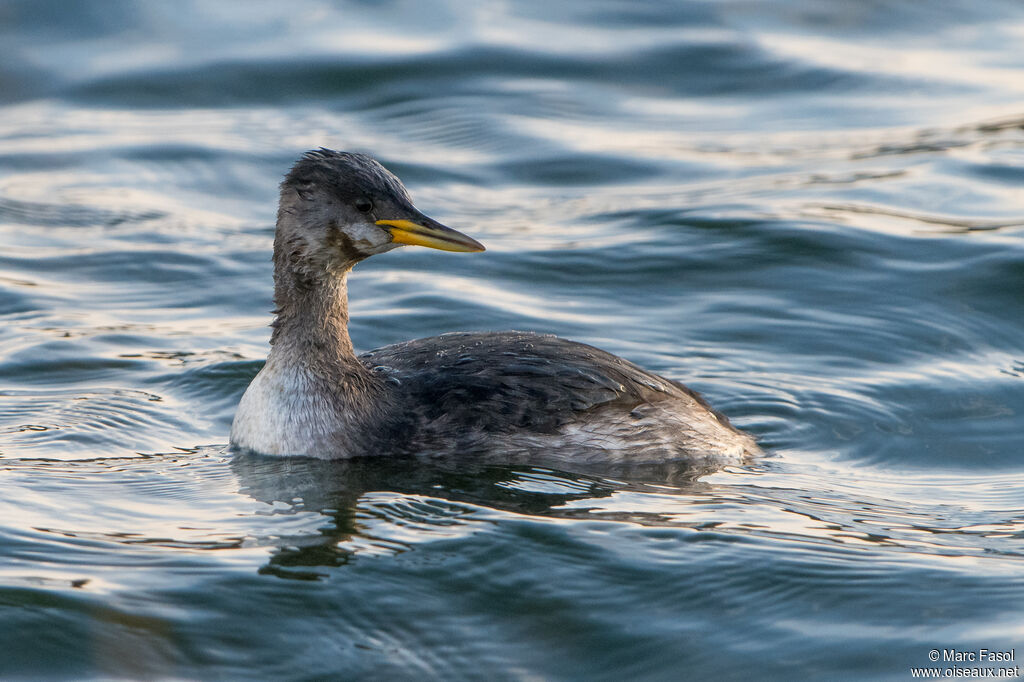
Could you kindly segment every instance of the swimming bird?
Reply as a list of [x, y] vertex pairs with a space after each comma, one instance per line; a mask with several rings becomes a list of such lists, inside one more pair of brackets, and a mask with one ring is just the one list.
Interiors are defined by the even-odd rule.
[[348, 332], [347, 277], [356, 263], [408, 244], [455, 252], [484, 252], [481, 243], [418, 212], [401, 181], [370, 156], [321, 148], [302, 155], [281, 183], [273, 257], [275, 314], [268, 360], [242, 396], [229, 436], [234, 447], [267, 455], [309, 456], [332, 459], [369, 455], [465, 453], [509, 457], [531, 453], [568, 460], [633, 459], [641, 462], [683, 458], [705, 467], [741, 462], [758, 451], [755, 441], [714, 410], [696, 392], [595, 347], [544, 334], [517, 331], [452, 333], [395, 344], [357, 355]]

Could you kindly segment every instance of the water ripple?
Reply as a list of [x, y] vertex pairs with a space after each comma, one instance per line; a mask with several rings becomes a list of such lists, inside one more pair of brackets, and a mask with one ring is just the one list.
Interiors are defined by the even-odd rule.
[[68, 457], [84, 457], [127, 450], [141, 452], [165, 445], [168, 439], [181, 436], [187, 429], [187, 423], [161, 402], [165, 400], [156, 394], [124, 389], [5, 391], [0, 394], [0, 419], [9, 425], [0, 429], [0, 452], [3, 456]]

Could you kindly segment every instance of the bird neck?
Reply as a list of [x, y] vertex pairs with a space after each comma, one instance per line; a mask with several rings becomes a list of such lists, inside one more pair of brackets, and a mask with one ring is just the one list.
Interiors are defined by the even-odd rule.
[[348, 332], [348, 312], [347, 279], [351, 266], [331, 272], [306, 273], [284, 258], [275, 258], [275, 295], [276, 317], [272, 325], [272, 355], [283, 356], [316, 366], [318, 370], [366, 371], [358, 361]]

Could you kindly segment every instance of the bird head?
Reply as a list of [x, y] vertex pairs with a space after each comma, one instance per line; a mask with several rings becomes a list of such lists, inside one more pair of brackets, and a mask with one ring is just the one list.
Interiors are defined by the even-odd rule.
[[399, 179], [371, 157], [357, 153], [339, 152], [322, 148], [303, 155], [282, 182], [274, 256], [287, 258], [292, 266], [308, 273], [343, 270], [368, 257], [406, 245], [416, 245], [454, 252], [477, 252], [486, 250], [479, 242], [428, 217], [415, 208], [407, 191]]

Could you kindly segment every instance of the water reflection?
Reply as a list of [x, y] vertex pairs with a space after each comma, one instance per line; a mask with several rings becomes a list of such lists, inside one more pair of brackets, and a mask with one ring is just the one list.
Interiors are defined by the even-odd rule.
[[696, 480], [703, 472], [682, 461], [632, 465], [620, 463], [585, 463], [573, 472], [523, 464], [486, 464], [468, 457], [422, 458], [360, 458], [345, 460], [322, 460], [306, 458], [275, 458], [238, 453], [231, 461], [231, 469], [238, 479], [240, 492], [269, 506], [268, 514], [320, 513], [330, 522], [318, 529], [319, 535], [304, 534], [273, 539], [276, 550], [261, 571], [288, 578], [314, 579], [327, 575], [315, 568], [346, 564], [353, 554], [404, 551], [409, 543], [471, 531], [474, 524], [497, 518], [495, 512], [568, 519], [581, 517], [594, 501], [626, 491], [679, 492], [707, 487]]

